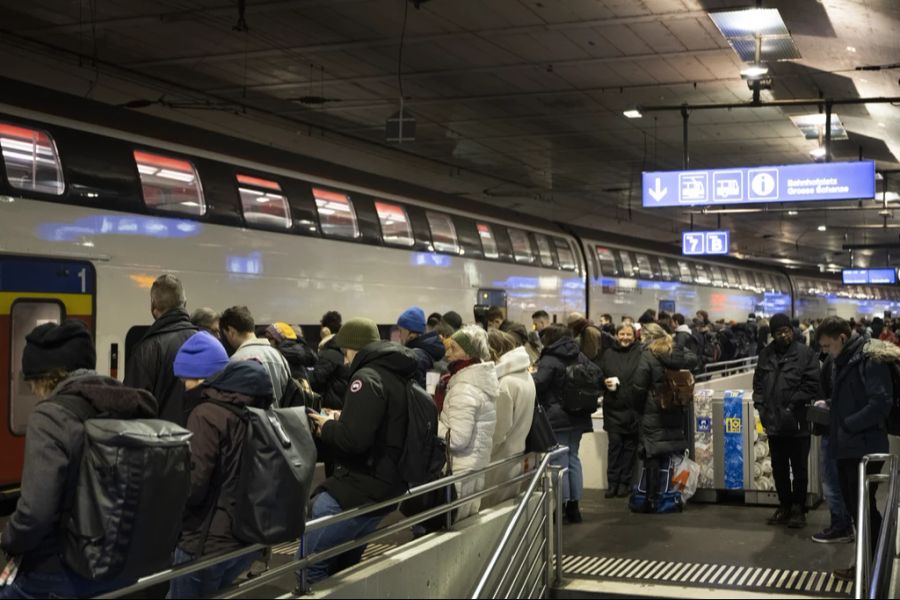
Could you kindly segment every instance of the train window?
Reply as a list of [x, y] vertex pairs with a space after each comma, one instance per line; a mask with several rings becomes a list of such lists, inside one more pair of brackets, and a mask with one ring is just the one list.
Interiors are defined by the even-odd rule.
[[490, 225], [483, 223], [477, 223], [477, 228], [482, 245], [483, 253], [486, 258], [496, 259], [499, 258], [499, 254], [497, 245], [493, 231]]
[[135, 150], [133, 154], [141, 180], [143, 199], [148, 208], [164, 211], [190, 214], [200, 216], [205, 215], [206, 209], [204, 197], [196, 170], [190, 161]]
[[292, 225], [292, 219], [286, 196], [282, 192], [281, 186], [278, 182], [248, 175], [238, 174], [236, 178], [241, 199], [244, 218], [248, 224], [258, 225], [283, 229], [290, 229]]
[[740, 281], [737, 274], [734, 269], [730, 268], [726, 268], [724, 271], [727, 284], [731, 287], [740, 287]]
[[725, 282], [724, 276], [720, 267], [716, 266], [710, 266], [709, 269], [713, 285], [721, 287], [724, 287]]
[[658, 257], [654, 255], [649, 255], [649, 259], [651, 270], [652, 275], [654, 279], [663, 279], [662, 272], [660, 265], [660, 261]]
[[46, 132], [0, 123], [0, 145], [9, 183], [13, 188], [56, 195], [64, 194], [65, 185], [58, 155], [54, 140]]
[[515, 262], [532, 263], [535, 261], [534, 252], [531, 243], [527, 234], [523, 231], [511, 228], [507, 229], [513, 247]]
[[353, 204], [348, 194], [315, 187], [313, 187], [313, 195], [315, 199], [321, 227], [323, 234], [327, 236], [354, 239], [360, 235], [358, 222]]
[[556, 247], [560, 267], [565, 270], [576, 270], [576, 265], [575, 256], [571, 247], [568, 241], [560, 238], [552, 238]]
[[638, 270], [641, 278], [646, 279], [652, 279], [653, 276], [649, 259], [646, 255], [640, 253], [636, 253], [636, 258], [638, 266]]
[[9, 368], [10, 378], [10, 430], [15, 435], [25, 435], [28, 420], [39, 399], [32, 394], [29, 384], [25, 380], [22, 368], [22, 357], [26, 343], [25, 338], [35, 327], [48, 323], [61, 323], [64, 316], [62, 304], [55, 300], [19, 300], [14, 302], [10, 316], [10, 335], [12, 343]]
[[748, 271], [740, 270], [739, 269], [738, 273], [740, 277], [742, 288], [752, 288], [754, 285], [753, 280]]
[[696, 279], [696, 283], [703, 285], [711, 285], [711, 279], [707, 269], [706, 265], [699, 263], [695, 263], [695, 268], [697, 275]]
[[600, 246], [596, 246], [596, 253], [601, 266], [601, 274], [610, 277], [617, 277], [622, 275], [621, 271], [618, 267], [617, 262], [613, 253], [610, 249]]
[[375, 202], [375, 206], [381, 226], [383, 241], [387, 244], [408, 247], [414, 245], [414, 240], [411, 225], [405, 209], [400, 205], [383, 202]]
[[694, 278], [692, 272], [689, 262], [682, 260], [677, 261], [679, 269], [680, 278], [682, 282], [687, 283], [693, 283]]
[[670, 270], [670, 266], [667, 259], [664, 257], [656, 257], [659, 267], [660, 274], [660, 278], [666, 281], [671, 281], [676, 278], [674, 278]]
[[456, 228], [451, 218], [447, 215], [427, 211], [426, 215], [429, 225], [431, 231], [434, 251], [455, 254], [460, 254], [460, 248], [457, 239]]
[[541, 264], [546, 267], [553, 267], [554, 263], [551, 248], [546, 236], [539, 234], [534, 234], [538, 249]]
[[623, 277], [633, 278], [638, 275], [638, 268], [634, 265], [630, 252], [619, 250], [621, 251], [617, 251], [622, 265], [623, 273]]

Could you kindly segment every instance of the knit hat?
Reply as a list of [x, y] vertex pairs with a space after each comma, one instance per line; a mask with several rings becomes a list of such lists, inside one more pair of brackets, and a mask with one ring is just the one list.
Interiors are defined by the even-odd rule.
[[442, 321], [443, 321], [452, 327], [454, 331], [458, 330], [462, 328], [463, 322], [462, 318], [459, 314], [454, 311], [449, 311], [442, 316]]
[[411, 307], [402, 313], [398, 320], [397, 325], [406, 329], [414, 333], [424, 333], [426, 326], [425, 314], [423, 309], [418, 307]]
[[376, 323], [370, 319], [362, 318], [354, 318], [344, 323], [339, 332], [335, 335], [334, 339], [337, 346], [342, 349], [359, 350], [372, 343], [379, 341], [381, 340]]
[[38, 326], [26, 336], [26, 345], [23, 352], [22, 361], [23, 376], [26, 380], [35, 379], [48, 374], [55, 369], [71, 372], [81, 369], [96, 369], [96, 354], [92, 337], [85, 324], [81, 320], [69, 319], [60, 324], [48, 323]]
[[174, 363], [174, 375], [179, 378], [190, 379], [207, 379], [222, 370], [230, 362], [222, 343], [208, 332], [202, 331], [195, 334], [182, 345], [177, 354]]
[[790, 318], [786, 315], [782, 313], [778, 313], [771, 317], [770, 322], [770, 330], [773, 334], [783, 327], [791, 328], [791, 323]]
[[277, 322], [270, 325], [266, 330], [265, 335], [280, 344], [286, 340], [297, 340], [298, 338], [296, 331], [288, 324], [284, 322]]
[[490, 360], [490, 356], [488, 343], [488, 339], [486, 331], [478, 325], [469, 325], [462, 328], [451, 336], [451, 339], [458, 344], [469, 357], [486, 361]]

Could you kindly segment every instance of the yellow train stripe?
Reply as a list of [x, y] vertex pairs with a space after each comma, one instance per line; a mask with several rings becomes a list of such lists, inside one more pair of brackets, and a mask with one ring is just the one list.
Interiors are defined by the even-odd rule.
[[0, 314], [6, 315], [10, 314], [12, 305], [16, 300], [23, 299], [55, 299], [60, 301], [65, 307], [67, 315], [89, 316], [93, 314], [93, 300], [91, 294], [72, 294], [64, 293], [60, 294], [52, 293], [40, 293], [18, 292], [0, 292]]

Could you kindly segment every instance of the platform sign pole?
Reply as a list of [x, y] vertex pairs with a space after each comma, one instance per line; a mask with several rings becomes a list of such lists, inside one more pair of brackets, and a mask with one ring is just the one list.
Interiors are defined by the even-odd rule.
[[725, 392], [724, 401], [724, 446], [725, 450], [724, 463], [724, 470], [725, 488], [729, 490], [744, 490], [744, 454], [743, 431], [743, 390], [730, 390]]

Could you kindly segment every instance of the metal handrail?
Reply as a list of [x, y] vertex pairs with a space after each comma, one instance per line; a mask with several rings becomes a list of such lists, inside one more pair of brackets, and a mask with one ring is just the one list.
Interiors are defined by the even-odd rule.
[[703, 371], [695, 376], [695, 382], [709, 381], [715, 376], [721, 375], [726, 372], [731, 373], [742, 372], [753, 369], [758, 365], [758, 356], [749, 357], [714, 363], [710, 363], [704, 366]]
[[[541, 550], [549, 567], [550, 521], [547, 501], [551, 490], [546, 485], [548, 468], [552, 459], [568, 451], [568, 447], [560, 447], [544, 455], [540, 465], [536, 468], [523, 498], [510, 518], [508, 524], [472, 594], [471, 598], [479, 598], [483, 596], [488, 583], [495, 571], [500, 565], [500, 558], [509, 545], [516, 529], [520, 524], [528, 506], [531, 502], [538, 485], [541, 481], [545, 481], [545, 489], [540, 497], [541, 502], [525, 523], [525, 534], [531, 531], [535, 518], [539, 513], [544, 512], [541, 526], [544, 530], [544, 539]], [[562, 489], [558, 482], [562, 474], [557, 474], [556, 485], [558, 496], [556, 505], [557, 531], [559, 531], [561, 512], [561, 505], [558, 499]], [[503, 584], [516, 557], [521, 549], [521, 544], [510, 558], [506, 571], [497, 583], [498, 588]], [[557, 575], [561, 566], [561, 536], [558, 536], [556, 551]], [[527, 571], [530, 575], [540, 553], [531, 562]], [[512, 580], [514, 584], [524, 565], [524, 560]], [[526, 558], [533, 548], [534, 539], [525, 554]], [[529, 594], [534, 593], [536, 582]], [[522, 585], [523, 589], [527, 583], [527, 579]]]
[[[855, 571], [855, 598], [859, 599], [884, 597], [882, 587], [889, 579], [888, 569], [893, 566], [894, 538], [898, 526], [897, 519], [898, 484], [897, 457], [892, 454], [871, 454], [863, 457], [859, 465], [858, 491], [856, 564]], [[872, 565], [872, 554], [869, 527], [870, 519], [868, 496], [870, 483], [888, 482], [889, 488], [886, 507], [876, 543], [875, 564]], [[883, 462], [889, 464], [889, 473], [867, 474], [868, 463]]]
[[[218, 598], [230, 598], [261, 586], [286, 573], [304, 568], [321, 561], [365, 545], [441, 515], [448, 515], [454, 510], [473, 501], [487, 496], [499, 490], [526, 480], [531, 477], [531, 470], [488, 487], [480, 491], [406, 518], [389, 526], [377, 529], [368, 535], [285, 564], [225, 590]], [[385, 501], [352, 509], [330, 516], [320, 518], [307, 522], [305, 529], [306, 533], [337, 524], [353, 518], [382, 511], [403, 502], [455, 484], [484, 476], [488, 473], [523, 461], [530, 454], [525, 453], [497, 461], [482, 469], [458, 475], [453, 475], [410, 489], [407, 493]], [[269, 547], [261, 544], [252, 544], [236, 550], [204, 556], [194, 561], [142, 578], [132, 585], [95, 597], [99, 599], [120, 598], [188, 574], [196, 572], [229, 560], [264, 550]]]

